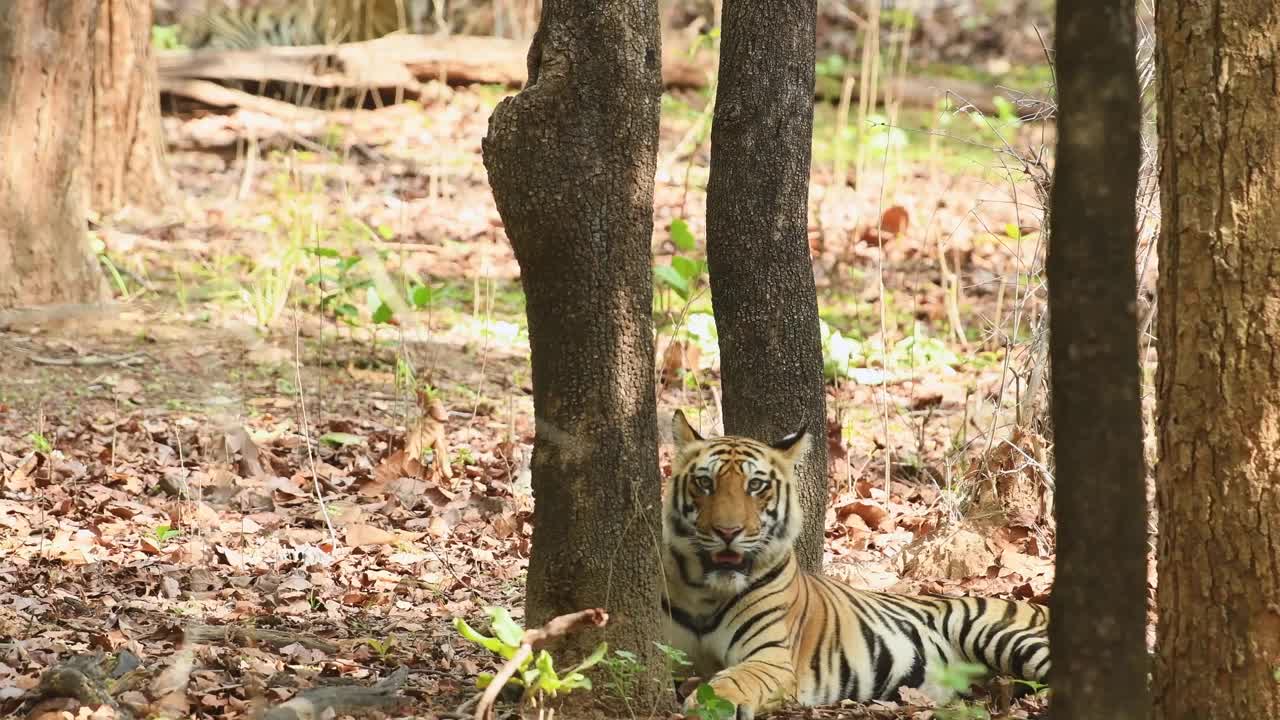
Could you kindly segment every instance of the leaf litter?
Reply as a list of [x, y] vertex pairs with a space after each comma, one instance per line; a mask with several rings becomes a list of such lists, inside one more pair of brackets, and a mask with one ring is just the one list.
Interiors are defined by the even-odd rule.
[[[379, 162], [268, 154], [254, 178], [233, 163], [211, 162], [207, 149], [242, 136], [255, 121], [252, 112], [166, 118], [175, 178], [185, 190], [192, 224], [102, 230], [112, 255], [131, 254], [161, 292], [127, 303], [91, 325], [39, 323], [0, 330], [20, 358], [0, 394], [0, 637], [0, 713], [31, 709], [42, 678], [72, 662], [116, 689], [110, 703], [49, 702], [38, 717], [243, 717], [330, 685], [374, 687], [405, 665], [399, 716], [448, 714], [474, 693], [474, 676], [493, 661], [453, 633], [453, 617], [480, 622], [483, 606], [506, 606], [519, 621], [532, 530], [529, 473], [533, 431], [526, 342], [488, 319], [498, 284], [519, 277], [478, 158], [490, 101], [471, 91], [438, 88], [421, 111], [405, 105], [335, 117], [348, 140], [377, 150]], [[1044, 440], [1025, 430], [991, 449], [980, 440], [1012, 396], [999, 341], [961, 333], [960, 340], [996, 351], [988, 363], [888, 368], [871, 383], [837, 379], [828, 389], [831, 488], [825, 561], [829, 572], [861, 587], [908, 592], [979, 593], [1044, 601], [1053, 579]], [[260, 337], [240, 313], [208, 294], [184, 306], [172, 299], [180, 275], [225, 256], [271, 250], [271, 235], [259, 221], [277, 204], [280, 177], [322, 179], [324, 201], [398, 239], [388, 265], [466, 286], [452, 301], [470, 312], [435, 314], [403, 332], [402, 351], [429, 374], [434, 394], [403, 388], [394, 353], [358, 330], [343, 331], [307, 315], [287, 315], [282, 325], [296, 338]], [[908, 176], [884, 212], [876, 190], [839, 192], [841, 211], [824, 202], [830, 178], [817, 168], [810, 237], [824, 307], [868, 315], [880, 298], [865, 274], [884, 252], [885, 286], [916, 298], [901, 310], [932, 328], [949, 320], [945, 264], [967, 273], [970, 323], [999, 325], [1015, 298], [1029, 313], [1043, 300], [1033, 292], [1005, 299], [1000, 278], [1033, 262], [1033, 227], [1004, 205], [980, 223], [971, 211], [992, 189], [986, 180]], [[715, 426], [716, 356], [690, 338], [659, 342], [659, 411], [706, 407]], [[702, 236], [703, 191], [686, 183], [689, 166], [706, 161], [704, 145], [688, 160], [672, 150], [683, 134], [665, 127], [654, 225], [682, 224], [682, 244]], [[806, 717], [934, 717], [934, 709], [909, 694], [901, 702], [798, 711]], [[101, 663], [125, 656], [138, 665], [116, 677]], [[983, 236], [984, 225], [1020, 227], [1016, 238]], [[48, 363], [48, 359], [119, 358], [106, 364]], [[1034, 702], [1013, 708], [1010, 717], [1036, 716]], [[676, 249], [655, 237], [656, 263]]]

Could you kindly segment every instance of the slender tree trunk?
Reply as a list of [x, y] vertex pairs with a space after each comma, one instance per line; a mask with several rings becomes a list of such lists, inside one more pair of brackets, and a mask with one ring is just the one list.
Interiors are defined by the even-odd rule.
[[[826, 437], [825, 387], [815, 284], [807, 237], [815, 62], [816, 0], [727, 0], [724, 5], [719, 77], [712, 134], [711, 167], [707, 203], [707, 247], [713, 306], [721, 350], [725, 432], [773, 440], [804, 426], [816, 437]], [[796, 549], [802, 566], [813, 571], [821, 566], [827, 491], [826, 443], [815, 442], [797, 470], [806, 522]]]
[[106, 214], [131, 206], [153, 211], [166, 207], [171, 201], [170, 183], [165, 162], [156, 74], [157, 70], [151, 40], [152, 0], [105, 0], [93, 39], [92, 84], [84, 138], [84, 159], [93, 210]]
[[[529, 55], [529, 84], [516, 96], [498, 104], [482, 149], [497, 206], [516, 254], [527, 299], [536, 421], [532, 479], [536, 499], [533, 544], [528, 575], [527, 618], [537, 624], [556, 614], [599, 606], [611, 611], [610, 645], [630, 650], [656, 664], [653, 643], [661, 635], [658, 550], [661, 534], [654, 384], [651, 239], [660, 95], [660, 43], [656, 0], [547, 0]], [[600, 638], [584, 632], [566, 640], [584, 652]]]
[[1056, 49], [1059, 135], [1050, 210], [1053, 228], [1048, 257], [1052, 415], [1055, 443], [1058, 538], [1051, 625], [1053, 712], [1054, 720], [1136, 720], [1148, 717], [1148, 662], [1145, 639], [1147, 560], [1145, 474], [1143, 450], [1136, 308], [1136, 195], [1140, 153], [1139, 93], [1136, 66], [1136, 19], [1132, 0], [1092, 0], [1058, 4]]
[[0, 308], [57, 303], [89, 303], [105, 299], [106, 286], [95, 257], [88, 247], [86, 231], [86, 211], [80, 148], [86, 94], [90, 77], [90, 43], [96, 22], [98, 3], [93, 0], [10, 0], [0, 5]]
[[1157, 5], [1162, 215], [1158, 329], [1159, 460], [1157, 478], [1160, 519], [1157, 658], [1154, 687], [1156, 716], [1164, 720], [1254, 720], [1280, 717], [1280, 239], [1280, 135], [1276, 130], [1280, 109], [1280, 13], [1272, 0], [1163, 0]]

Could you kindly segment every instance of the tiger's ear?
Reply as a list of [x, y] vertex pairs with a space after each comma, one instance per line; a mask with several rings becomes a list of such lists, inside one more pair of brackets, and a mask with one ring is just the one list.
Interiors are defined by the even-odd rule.
[[779, 452], [785, 460], [793, 464], [797, 462], [809, 449], [810, 437], [806, 428], [802, 426], [797, 430], [772, 443], [771, 447]]
[[672, 424], [672, 429], [675, 446], [677, 451], [682, 450], [691, 443], [702, 441], [703, 437], [690, 425], [682, 411], [677, 409], [673, 415]]

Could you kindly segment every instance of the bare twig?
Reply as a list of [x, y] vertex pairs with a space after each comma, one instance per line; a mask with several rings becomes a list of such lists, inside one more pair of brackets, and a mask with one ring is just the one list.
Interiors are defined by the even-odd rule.
[[584, 626], [604, 627], [608, 620], [608, 613], [599, 607], [555, 617], [541, 628], [526, 630], [522, 638], [521, 645], [516, 654], [505, 663], [495, 675], [477, 705], [473, 716], [475, 720], [493, 720], [493, 706], [501, 690], [511, 678], [524, 660], [531, 656], [534, 651], [548, 642], [580, 629]]
[[311, 637], [296, 633], [232, 625], [191, 625], [184, 627], [184, 641], [199, 644], [222, 641], [232, 645], [241, 644], [246, 641], [268, 645], [278, 648], [294, 644], [332, 654], [337, 648], [330, 643]]

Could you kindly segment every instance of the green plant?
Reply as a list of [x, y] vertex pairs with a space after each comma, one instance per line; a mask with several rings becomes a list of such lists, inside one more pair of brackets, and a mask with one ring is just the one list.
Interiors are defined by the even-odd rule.
[[360, 445], [366, 443], [363, 437], [349, 433], [335, 431], [326, 433], [318, 438], [319, 441], [335, 447], [340, 447], [352, 445]]
[[[866, 341], [844, 336], [839, 330], [833, 329], [826, 321], [820, 320], [825, 373], [829, 378], [840, 377], [863, 378], [863, 372], [871, 368], [908, 368], [917, 369], [929, 367], [944, 368], [960, 364], [961, 360], [942, 339], [927, 336], [923, 327], [917, 326], [912, 333], [893, 344], [886, 352], [882, 342], [877, 338]], [[884, 373], [874, 373], [877, 378]]]
[[158, 545], [162, 547], [168, 540], [181, 534], [181, 530], [174, 528], [167, 524], [161, 524], [153, 528], [152, 534]]
[[696, 247], [696, 241], [686, 221], [678, 217], [670, 224], [669, 235], [670, 239], [679, 252], [673, 255], [669, 265], [659, 265], [654, 267], [655, 280], [658, 285], [667, 287], [677, 294], [682, 300], [688, 302], [707, 272], [706, 260], [696, 259], [687, 254], [692, 252]]
[[41, 453], [48, 453], [52, 451], [52, 444], [41, 432], [31, 432], [27, 438], [34, 450]]
[[388, 637], [385, 641], [374, 638], [366, 638], [365, 643], [377, 654], [380, 659], [385, 660], [389, 654], [396, 645], [395, 638]]
[[957, 693], [967, 692], [975, 681], [987, 675], [988, 671], [986, 667], [979, 664], [961, 661], [949, 664], [942, 667], [935, 676], [934, 681], [943, 687]]
[[625, 650], [615, 650], [613, 654], [602, 658], [600, 665], [607, 678], [603, 687], [607, 694], [625, 701], [634, 695], [636, 677], [642, 669], [636, 654]]
[[366, 277], [360, 277], [354, 271], [364, 259], [358, 254], [354, 253], [344, 256], [335, 249], [328, 247], [306, 247], [306, 252], [319, 260], [321, 267], [305, 279], [304, 285], [318, 287], [320, 295], [316, 304], [320, 310], [331, 313], [333, 317], [353, 326], [359, 325], [360, 311], [353, 301], [356, 291], [372, 288], [372, 280]]
[[701, 720], [732, 720], [735, 716], [735, 708], [732, 703], [718, 696], [710, 685], [706, 683], [701, 683], [696, 690], [697, 705], [691, 711], [690, 716]]
[[1048, 693], [1050, 687], [1046, 684], [1030, 680], [1014, 679], [1011, 681], [1016, 685], [1022, 685], [1030, 689], [1034, 695], [1040, 696]]
[[90, 231], [89, 235], [90, 247], [102, 266], [106, 269], [110, 276], [112, 284], [122, 299], [128, 300], [131, 294], [124, 275], [107, 254], [106, 244], [96, 232]]
[[469, 446], [459, 446], [455, 448], [453, 465], [462, 466], [475, 465], [477, 461], [474, 454]]
[[186, 47], [180, 37], [178, 24], [172, 25], [153, 25], [151, 29], [151, 38], [153, 47], [160, 50], [177, 49], [183, 49]]
[[[607, 643], [601, 642], [588, 657], [562, 674], [555, 669], [553, 657], [544, 649], [535, 654], [527, 653], [519, 663], [515, 673], [508, 682], [524, 689], [524, 701], [538, 704], [546, 697], [555, 697], [560, 693], [568, 693], [576, 689], [592, 690], [592, 682], [583, 672], [597, 664], [607, 655]], [[486, 636], [473, 629], [461, 618], [454, 618], [454, 628], [466, 639], [507, 660], [513, 659], [520, 653], [525, 631], [512, 618], [506, 609], [499, 607], [488, 607], [484, 610], [490, 617], [493, 636]], [[493, 673], [481, 673], [477, 678], [477, 687], [484, 689], [494, 680]]]
[[297, 249], [292, 247], [287, 249], [277, 258], [273, 258], [256, 267], [248, 284], [242, 284], [239, 290], [240, 298], [253, 314], [258, 327], [265, 330], [273, 326], [284, 311], [291, 291], [295, 273], [301, 258]]
[[[608, 678], [603, 687], [608, 694], [626, 701], [635, 695], [636, 680], [642, 670], [638, 657], [635, 653], [625, 650], [617, 650], [601, 659], [600, 666]], [[681, 669], [691, 665], [685, 653], [680, 649], [655, 641], [654, 644], [663, 655], [669, 673], [674, 677], [679, 677]]]
[[692, 664], [687, 655], [683, 650], [660, 642], [655, 641], [654, 644], [665, 657], [669, 669], [673, 674], [678, 672], [683, 668], [691, 667]]
[[[958, 662], [944, 666], [936, 675], [935, 682], [957, 693], [966, 693], [975, 681], [987, 675], [988, 671], [985, 666], [966, 662]], [[956, 700], [944, 707], [938, 708], [935, 712], [935, 717], [939, 720], [990, 720], [990, 713], [984, 708], [971, 702]]]

